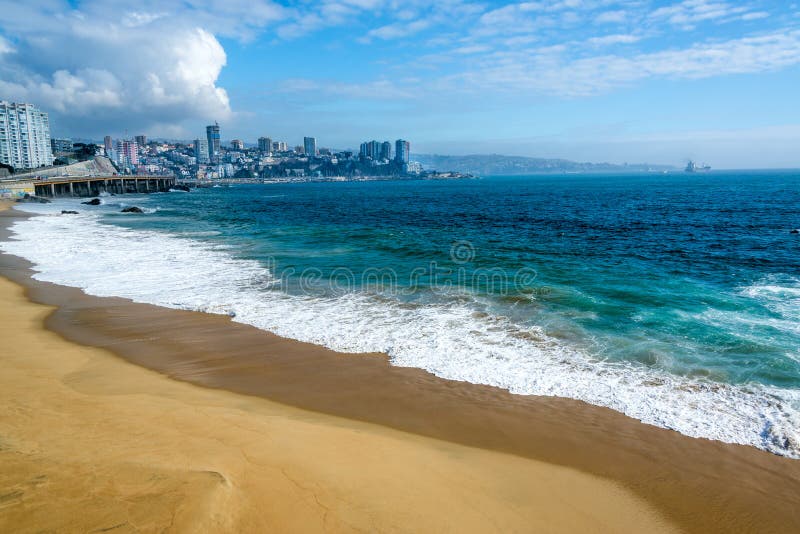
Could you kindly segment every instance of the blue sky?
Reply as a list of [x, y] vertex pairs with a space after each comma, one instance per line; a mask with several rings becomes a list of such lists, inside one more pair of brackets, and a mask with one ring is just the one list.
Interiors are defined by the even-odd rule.
[[135, 134], [189, 139], [200, 135], [208, 121], [219, 120], [223, 139], [241, 138], [252, 143], [262, 134], [297, 145], [305, 134], [317, 136], [320, 147], [351, 148], [366, 139], [410, 139], [413, 152], [461, 153], [500, 153], [597, 161], [683, 164], [688, 158], [707, 161], [716, 167], [800, 167], [800, 4], [791, 1], [743, 0], [569, 0], [518, 2], [332, 0], [280, 3], [261, 0], [206, 3], [195, 0], [62, 2], [55, 0], [21, 3], [0, 1], [0, 98], [30, 101], [51, 112], [53, 134], [77, 137]]

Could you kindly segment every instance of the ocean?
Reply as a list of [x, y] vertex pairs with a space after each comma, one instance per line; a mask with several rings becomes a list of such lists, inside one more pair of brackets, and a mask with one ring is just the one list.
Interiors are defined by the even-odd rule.
[[[715, 172], [699, 174], [552, 175], [485, 178], [453, 181], [391, 181], [246, 185], [147, 195], [106, 196], [101, 207], [84, 206], [79, 198], [18, 206], [37, 215], [13, 224], [14, 239], [0, 244], [0, 249], [33, 262], [37, 279], [81, 288], [90, 295], [123, 297], [149, 304], [221, 314], [289, 338], [320, 344], [342, 352], [386, 352], [394, 365], [419, 367], [443, 378], [497, 386], [522, 395], [549, 395], [583, 400], [686, 435], [754, 446], [778, 454], [800, 459], [800, 235], [790, 232], [800, 226], [800, 172]], [[121, 214], [121, 208], [133, 205], [143, 207], [145, 214]], [[61, 215], [61, 209], [78, 210], [78, 215]]]

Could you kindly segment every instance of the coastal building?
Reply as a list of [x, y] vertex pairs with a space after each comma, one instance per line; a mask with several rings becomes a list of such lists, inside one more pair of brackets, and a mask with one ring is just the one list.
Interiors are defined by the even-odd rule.
[[217, 122], [214, 123], [216, 124], [207, 126], [206, 129], [208, 149], [208, 156], [210, 161], [216, 163], [219, 161], [220, 149], [220, 128]]
[[381, 144], [380, 155], [379, 159], [384, 160], [391, 160], [391, 142], [386, 141]]
[[260, 137], [258, 140], [258, 147], [259, 151], [266, 153], [271, 153], [273, 149], [273, 143], [270, 137]]
[[418, 175], [423, 172], [423, 168], [420, 162], [414, 161], [410, 161], [404, 165], [404, 171], [408, 174]]
[[403, 164], [408, 164], [410, 157], [410, 142], [400, 139], [395, 141], [395, 158], [396, 162]]
[[118, 140], [116, 148], [117, 163], [122, 166], [134, 166], [139, 164], [138, 146], [135, 140]]
[[360, 147], [360, 155], [363, 157], [372, 159], [377, 160], [382, 159], [383, 143], [373, 140], [362, 143]]
[[111, 136], [107, 135], [104, 138], [104, 147], [106, 155], [110, 157], [112, 153], [113, 149], [113, 140]]
[[139, 149], [143, 149], [147, 144], [147, 139], [146, 135], [137, 135], [136, 137], [135, 135], [135, 140]]
[[51, 138], [50, 142], [52, 154], [57, 157], [66, 153], [72, 152], [73, 148], [73, 144], [72, 140], [67, 138], [59, 139], [55, 138]]
[[209, 163], [209, 152], [208, 143], [207, 139], [203, 138], [199, 138], [194, 140], [194, 151], [197, 163], [200, 164], [205, 164]]
[[54, 157], [51, 150], [49, 120], [48, 114], [40, 110], [32, 104], [0, 101], [0, 163], [10, 165], [16, 169], [28, 169], [52, 165]]
[[231, 142], [231, 146], [233, 150], [244, 150], [244, 143], [242, 140], [238, 139], [233, 139]]
[[316, 141], [316, 137], [304, 137], [304, 151], [305, 155], [310, 156], [316, 156], [317, 154]]

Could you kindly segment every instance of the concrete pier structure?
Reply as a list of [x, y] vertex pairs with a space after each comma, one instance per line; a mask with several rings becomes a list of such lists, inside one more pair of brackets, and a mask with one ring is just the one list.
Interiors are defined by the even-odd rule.
[[47, 197], [88, 197], [97, 196], [102, 193], [116, 194], [137, 193], [165, 192], [175, 185], [177, 179], [167, 176], [96, 176], [94, 177], [62, 177], [41, 179], [32, 181], [36, 196]]

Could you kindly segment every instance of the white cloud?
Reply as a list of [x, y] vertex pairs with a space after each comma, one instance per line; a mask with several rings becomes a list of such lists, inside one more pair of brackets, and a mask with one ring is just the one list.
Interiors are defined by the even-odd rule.
[[[150, 122], [167, 122], [180, 123], [228, 118], [232, 113], [227, 92], [216, 84], [226, 60], [226, 54], [216, 37], [207, 30], [181, 23], [152, 11], [129, 12], [116, 24], [109, 24], [107, 14], [101, 15], [90, 6], [87, 11], [60, 13], [58, 24], [51, 24], [42, 17], [41, 31], [23, 31], [16, 34], [16, 53], [0, 64], [0, 87], [4, 98], [34, 102], [53, 113], [52, 126], [57, 133], [83, 123], [104, 123], [109, 132], [119, 132], [129, 126], [146, 128]], [[30, 13], [17, 11], [10, 13], [10, 20]], [[1, 29], [8, 34], [16, 28], [4, 24]], [[34, 20], [24, 20], [23, 25], [36, 25]]]
[[277, 92], [285, 94], [298, 94], [303, 93], [312, 94], [316, 96], [320, 94], [342, 97], [348, 99], [359, 99], [385, 100], [408, 99], [413, 98], [416, 94], [411, 86], [416, 85], [420, 80], [406, 80], [406, 87], [402, 87], [393, 81], [382, 80], [360, 83], [347, 83], [334, 80], [320, 81], [301, 78], [287, 79], [278, 86]]
[[628, 57], [617, 55], [608, 55], [571, 59], [565, 58], [564, 49], [557, 47], [540, 48], [529, 51], [502, 52], [486, 55], [480, 64], [482, 68], [457, 75], [454, 80], [485, 89], [508, 91], [528, 91], [565, 96], [577, 96], [590, 95], [646, 78], [672, 78], [695, 79], [715, 76], [769, 71], [800, 63], [800, 30], [795, 30], [718, 42], [699, 43], [687, 48], [639, 54]]
[[419, 32], [431, 26], [431, 20], [421, 19], [411, 22], [400, 22], [376, 28], [368, 32], [364, 39], [365, 43], [373, 39], [389, 40], [408, 36]]
[[595, 22], [602, 24], [620, 24], [626, 22], [628, 15], [627, 11], [621, 10], [615, 10], [613, 11], [608, 11], [601, 13], [595, 17]]
[[0, 34], [0, 55], [12, 53], [15, 50], [11, 43]]
[[146, 25], [156, 20], [165, 16], [167, 14], [162, 12], [158, 13], [136, 12], [129, 12], [122, 16], [122, 25], [128, 27], [136, 27]]
[[632, 34], [615, 34], [604, 36], [591, 38], [587, 40], [587, 43], [593, 46], [601, 46], [619, 44], [628, 44], [637, 42], [642, 38]]
[[678, 3], [656, 9], [651, 15], [653, 20], [663, 19], [674, 25], [688, 29], [692, 29], [697, 23], [708, 21], [728, 22], [740, 19], [751, 20], [747, 17], [752, 17], [751, 8], [743, 3], [734, 4], [726, 1], [702, 0], [685, 0]]
[[762, 11], [754, 12], [747, 13], [741, 16], [741, 19], [747, 21], [753, 20], [757, 20], [769, 17], [769, 13]]

